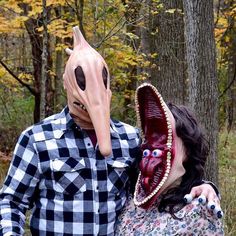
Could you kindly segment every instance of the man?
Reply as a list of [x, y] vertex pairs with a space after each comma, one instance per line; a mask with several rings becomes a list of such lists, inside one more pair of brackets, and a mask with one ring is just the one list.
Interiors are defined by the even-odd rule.
[[[140, 139], [138, 130], [133, 127], [118, 121], [110, 120], [110, 102], [111, 98], [109, 70], [103, 58], [86, 42], [78, 28], [74, 27], [74, 51], [69, 50], [70, 56], [65, 69], [64, 78], [64, 86], [67, 92], [68, 106], [60, 113], [45, 119], [40, 123], [26, 129], [21, 135], [16, 145], [12, 162], [2, 190], [0, 194], [0, 235], [23, 235], [24, 229], [25, 213], [28, 208], [32, 208], [32, 215], [30, 223], [31, 231], [33, 236], [66, 235], [114, 235], [114, 226], [117, 216], [124, 205], [129, 187], [129, 173], [135, 172], [134, 168], [140, 154]], [[215, 194], [210, 185], [206, 185], [196, 191]]]

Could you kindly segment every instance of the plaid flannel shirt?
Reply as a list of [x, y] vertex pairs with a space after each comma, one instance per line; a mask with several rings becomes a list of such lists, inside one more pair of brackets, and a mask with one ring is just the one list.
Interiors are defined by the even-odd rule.
[[70, 235], [114, 235], [114, 225], [118, 214], [124, 205], [127, 197], [127, 190], [129, 183], [128, 170], [133, 168], [139, 151], [140, 138], [137, 129], [121, 122], [111, 121], [110, 129], [113, 150], [111, 156], [105, 158], [101, 155], [97, 146], [93, 147], [92, 143], [86, 132], [80, 129], [74, 122], [69, 113], [68, 106], [61, 113], [54, 115], [27, 129], [21, 135], [15, 148], [12, 162], [0, 195], [0, 236], [19, 235], [24, 234], [25, 213], [28, 208], [32, 208], [32, 215], [30, 221], [30, 228], [33, 236]]

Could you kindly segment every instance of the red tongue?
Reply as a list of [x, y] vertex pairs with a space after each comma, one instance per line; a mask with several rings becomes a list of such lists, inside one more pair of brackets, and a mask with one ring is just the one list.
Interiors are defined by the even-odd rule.
[[142, 175], [142, 185], [147, 195], [148, 194], [149, 194], [155, 186], [153, 186], [157, 184], [157, 179], [154, 177], [156, 176], [158, 171], [160, 172], [161, 166], [163, 160], [162, 158], [148, 157], [144, 157], [140, 163], [140, 168]]
[[145, 191], [148, 193], [150, 192], [151, 180], [151, 178], [147, 177], [145, 178], [143, 178], [142, 181], [142, 185]]

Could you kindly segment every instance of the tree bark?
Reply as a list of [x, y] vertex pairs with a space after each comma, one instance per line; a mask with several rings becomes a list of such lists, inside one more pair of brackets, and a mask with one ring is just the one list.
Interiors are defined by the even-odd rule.
[[34, 121], [35, 123], [39, 122], [40, 118], [40, 98], [41, 82], [40, 84], [41, 76], [42, 60], [41, 56], [42, 52], [42, 40], [37, 32], [37, 20], [32, 18], [29, 19], [29, 20], [25, 22], [25, 26], [30, 38], [32, 54], [33, 67], [34, 85], [35, 95], [34, 102], [35, 100], [34, 109]]
[[40, 117], [41, 119], [45, 118], [46, 114], [46, 103], [47, 105], [46, 98], [46, 87], [48, 64], [47, 66], [48, 59], [47, 61], [48, 53], [47, 51], [48, 47], [48, 35], [47, 26], [48, 18], [47, 13], [46, 0], [43, 0], [42, 3], [43, 11], [42, 15], [43, 29], [43, 35], [42, 54], [42, 62], [41, 81], [41, 88], [40, 107]]
[[[54, 53], [56, 53], [55, 60], [55, 66], [56, 74], [54, 86], [55, 91], [54, 96], [54, 102], [55, 106], [54, 106], [56, 113], [61, 107], [60, 108], [61, 103], [63, 90], [63, 53], [62, 49], [60, 50], [58, 50]], [[55, 8], [55, 13], [57, 17], [60, 17], [61, 13], [62, 15], [62, 10], [63, 10], [61, 6], [57, 6], [59, 7]], [[56, 37], [56, 47], [58, 44], [62, 44], [63, 41], [62, 40], [60, 37]]]
[[139, 50], [142, 55], [144, 55], [145, 59], [145, 60], [149, 61], [150, 65], [151, 66], [145, 67], [138, 67], [137, 70], [137, 75], [142, 74], [144, 78], [145, 77], [147, 82], [151, 82], [152, 84], [154, 78], [152, 78], [152, 74], [151, 76], [152, 70], [151, 65], [153, 61], [151, 55], [153, 50], [150, 48], [154, 45], [152, 45], [152, 36], [151, 31], [152, 33], [152, 27], [153, 15], [151, 14], [152, 4], [152, 0], [145, 0], [141, 6], [140, 8], [139, 19], [144, 18], [142, 19], [143, 23], [143, 27], [141, 23], [141, 25], [139, 30], [137, 31], [140, 35], [140, 43]]
[[[126, 31], [135, 35], [140, 35], [139, 26], [138, 28], [136, 24], [140, 16], [141, 5], [140, 1], [128, 1], [122, 0], [123, 5], [127, 5], [125, 13], [124, 13], [127, 24], [128, 23], [126, 27]], [[127, 72], [129, 75], [129, 80], [127, 83], [125, 88], [121, 88], [123, 89], [124, 95], [124, 105], [125, 109], [129, 110], [131, 106], [132, 107], [134, 100], [132, 96], [132, 91], [136, 91], [135, 90], [137, 86], [137, 82], [136, 77], [137, 79], [138, 70], [137, 65], [132, 65], [134, 66], [129, 66], [129, 68]], [[141, 40], [134, 39], [133, 40], [132, 44], [133, 50], [137, 50], [138, 47], [139, 49], [140, 41]], [[127, 119], [125, 118], [126, 114], [124, 114], [123, 120]], [[124, 92], [125, 89], [126, 92]]]
[[205, 178], [214, 182], [214, 183], [218, 183], [218, 168], [217, 155], [218, 133], [218, 84], [216, 70], [216, 59], [214, 35], [213, 0], [204, 1], [198, 0], [183, 0], [183, 4], [185, 20], [185, 31], [186, 43], [189, 86], [189, 102], [190, 106], [197, 115], [201, 123], [205, 128], [207, 137], [209, 141], [210, 152], [205, 169]]
[[79, 23], [79, 26], [80, 30], [86, 40], [86, 36], [84, 28], [83, 16], [84, 6], [84, 0], [79, 0], [79, 2], [76, 0], [75, 1], [76, 17]]
[[236, 114], [236, 104], [235, 106], [236, 100], [236, 50], [236, 23], [233, 16], [232, 18], [231, 15], [228, 20], [229, 22], [228, 33], [229, 39], [228, 46], [229, 44], [228, 51], [228, 59], [227, 57], [228, 65], [228, 79], [227, 84], [228, 88], [227, 95], [228, 99], [227, 106], [227, 127], [228, 131], [229, 131], [236, 126], [235, 120]]
[[[186, 72], [187, 68], [185, 58], [185, 50], [184, 29], [183, 12], [182, 14], [183, 7], [182, 0], [162, 0], [157, 4], [162, 4], [162, 8], [161, 6], [158, 14], [153, 15], [152, 26], [150, 38], [151, 40], [151, 44], [150, 48], [152, 49], [151, 53], [157, 53], [157, 56], [155, 60], [156, 67], [151, 70], [152, 83], [156, 85], [159, 90], [166, 101], [170, 101], [176, 104], [186, 104], [187, 100], [187, 88], [186, 84], [187, 76]], [[167, 12], [170, 10], [177, 9], [172, 13]], [[155, 9], [155, 4], [152, 8]]]

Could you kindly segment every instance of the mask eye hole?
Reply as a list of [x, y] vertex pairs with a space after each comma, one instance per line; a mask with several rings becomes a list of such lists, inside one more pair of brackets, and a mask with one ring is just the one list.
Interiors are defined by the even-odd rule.
[[75, 75], [77, 83], [81, 90], [85, 90], [86, 84], [85, 80], [85, 76], [81, 66], [78, 66], [75, 70]]
[[103, 67], [102, 74], [103, 79], [106, 90], [107, 88], [107, 83], [108, 73], [106, 67]]
[[145, 149], [143, 152], [143, 157], [145, 157], [149, 156], [151, 152], [149, 151], [151, 150]]
[[152, 156], [155, 157], [161, 157], [163, 152], [161, 150], [157, 149], [156, 149], [152, 151]]

